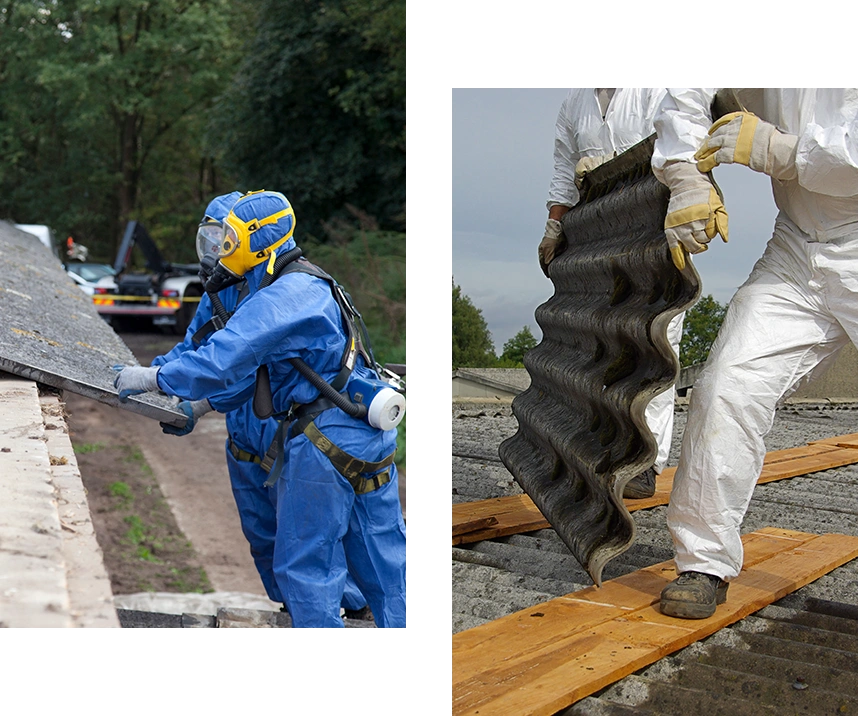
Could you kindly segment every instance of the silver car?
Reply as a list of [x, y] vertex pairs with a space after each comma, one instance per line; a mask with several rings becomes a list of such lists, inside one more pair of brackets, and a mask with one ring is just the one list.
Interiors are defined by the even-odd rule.
[[111, 287], [115, 287], [112, 278], [115, 274], [114, 268], [106, 264], [71, 261], [65, 265], [66, 270], [71, 277], [87, 295], [92, 296], [97, 285]]

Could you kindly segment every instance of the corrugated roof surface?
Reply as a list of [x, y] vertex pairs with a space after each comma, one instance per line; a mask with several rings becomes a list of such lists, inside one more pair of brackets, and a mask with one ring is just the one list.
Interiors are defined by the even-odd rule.
[[[835, 570], [758, 613], [621, 681], [572, 707], [570, 714], [686, 714], [690, 708], [702, 708], [708, 714], [857, 713], [858, 633], [853, 615], [858, 613], [858, 560]], [[453, 633], [591, 585], [590, 579], [553, 528], [453, 548]], [[816, 533], [833, 532], [858, 535], [858, 465], [853, 465], [757, 486], [742, 528], [743, 533], [770, 526]], [[520, 493], [521, 489], [496, 456], [497, 445], [516, 431], [517, 424], [508, 405], [467, 403], [453, 406], [453, 503]], [[767, 450], [783, 449], [858, 430], [858, 404], [840, 405], [789, 405], [778, 410], [772, 431], [766, 438]], [[673, 552], [663, 506], [631, 513], [637, 529], [634, 545], [606, 566], [605, 580], [672, 558]], [[670, 465], [675, 465], [686, 416], [684, 406], [677, 409]]]
[[592, 578], [598, 585], [604, 566], [633, 543], [635, 525], [621, 499], [626, 482], [652, 465], [658, 449], [643, 415], [650, 400], [673, 385], [680, 367], [666, 336], [668, 322], [697, 299], [700, 281], [691, 262], [682, 273], [673, 266], [662, 229], [669, 197], [668, 189], [654, 178], [650, 169], [652, 143], [649, 139], [591, 173], [592, 183], [581, 190], [586, 199], [567, 213], [562, 221], [569, 248], [551, 264], [549, 272], [556, 292], [535, 314], [544, 337], [524, 358], [532, 385], [513, 400], [513, 411], [520, 425], [517, 433], [499, 446], [501, 459]]
[[453, 372], [453, 377], [468, 378], [480, 382], [484, 382], [490, 385], [496, 385], [504, 388], [512, 392], [519, 392], [529, 387], [531, 381], [529, 376], [524, 369], [484, 368], [460, 368]]

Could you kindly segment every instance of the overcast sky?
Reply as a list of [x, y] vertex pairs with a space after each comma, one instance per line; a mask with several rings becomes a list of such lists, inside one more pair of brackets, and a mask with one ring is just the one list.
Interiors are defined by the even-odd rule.
[[[493, 338], [496, 352], [500, 354], [504, 344], [527, 324], [539, 340], [542, 335], [534, 319], [535, 308], [553, 295], [552, 283], [542, 274], [537, 261], [537, 247], [542, 238], [547, 217], [546, 199], [553, 168], [553, 139], [557, 113], [568, 89], [453, 89], [452, 173], [452, 254], [453, 280], [482, 312]], [[706, 253], [695, 256], [695, 264], [703, 280], [702, 295], [711, 295], [724, 305], [747, 277], [771, 235], [776, 213], [769, 178], [743, 166], [720, 166], [713, 173], [724, 194], [729, 218], [730, 243], [725, 244], [717, 237]]]

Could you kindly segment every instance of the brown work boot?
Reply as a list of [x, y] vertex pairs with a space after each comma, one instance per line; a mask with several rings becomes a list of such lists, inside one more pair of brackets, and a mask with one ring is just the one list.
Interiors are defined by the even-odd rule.
[[670, 616], [691, 619], [701, 619], [710, 617], [715, 611], [716, 605], [725, 603], [728, 583], [713, 575], [692, 571], [681, 573], [679, 577], [668, 585], [662, 590], [660, 608], [662, 613]]
[[651, 467], [642, 473], [634, 477], [625, 485], [623, 497], [627, 499], [638, 499], [652, 497], [655, 491], [656, 475], [655, 470]]

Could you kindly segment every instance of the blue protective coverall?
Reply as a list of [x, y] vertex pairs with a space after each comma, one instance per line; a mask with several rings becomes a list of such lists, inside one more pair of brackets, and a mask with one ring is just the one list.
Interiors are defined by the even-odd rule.
[[[285, 438], [283, 469], [275, 485], [277, 516], [273, 563], [275, 581], [296, 627], [342, 627], [339, 610], [349, 572], [354, 578], [380, 627], [405, 627], [405, 529], [398, 496], [398, 478], [395, 465], [390, 465], [390, 481], [372, 492], [359, 495], [319, 449], [303, 434]], [[207, 398], [220, 413], [239, 410], [252, 399], [257, 367], [268, 364], [275, 412], [286, 412], [292, 404], [307, 404], [318, 398], [318, 391], [286, 361], [299, 356], [328, 382], [338, 374], [346, 341], [341, 314], [326, 281], [303, 273], [287, 273], [263, 290], [257, 289], [266, 269], [263, 263], [245, 275], [251, 295], [241, 303], [225, 328], [212, 334], [206, 344], [193, 351], [185, 351], [159, 369], [158, 384], [162, 391], [189, 401]], [[395, 450], [396, 430], [382, 431], [333, 407], [320, 414], [314, 421], [319, 430], [342, 450], [359, 459], [376, 463]], [[375, 377], [359, 357], [353, 375]], [[294, 247], [291, 239], [283, 250]]]
[[[229, 441], [244, 452], [263, 457], [274, 439], [278, 424], [275, 419], [260, 420], [252, 411], [252, 401], [247, 401], [240, 407], [226, 413], [226, 426], [229, 437], [226, 444], [226, 457], [231, 485], [243, 533], [249, 544], [252, 557], [269, 599], [283, 604], [284, 600], [274, 576], [275, 537], [277, 529], [276, 499], [272, 488], [263, 486], [269, 475], [258, 463], [236, 458], [229, 449]], [[195, 315], [187, 330], [184, 340], [167, 353], [152, 360], [151, 366], [162, 366], [179, 357], [183, 352], [197, 349], [192, 336], [213, 317], [213, 309], [209, 296], [203, 295]], [[348, 575], [342, 602], [344, 609], [358, 610], [366, 606], [366, 602], [352, 578]], [[219, 297], [225, 309], [232, 313], [240, 300], [240, 284], [221, 290]], [[208, 341], [207, 337], [201, 340], [203, 345]]]

